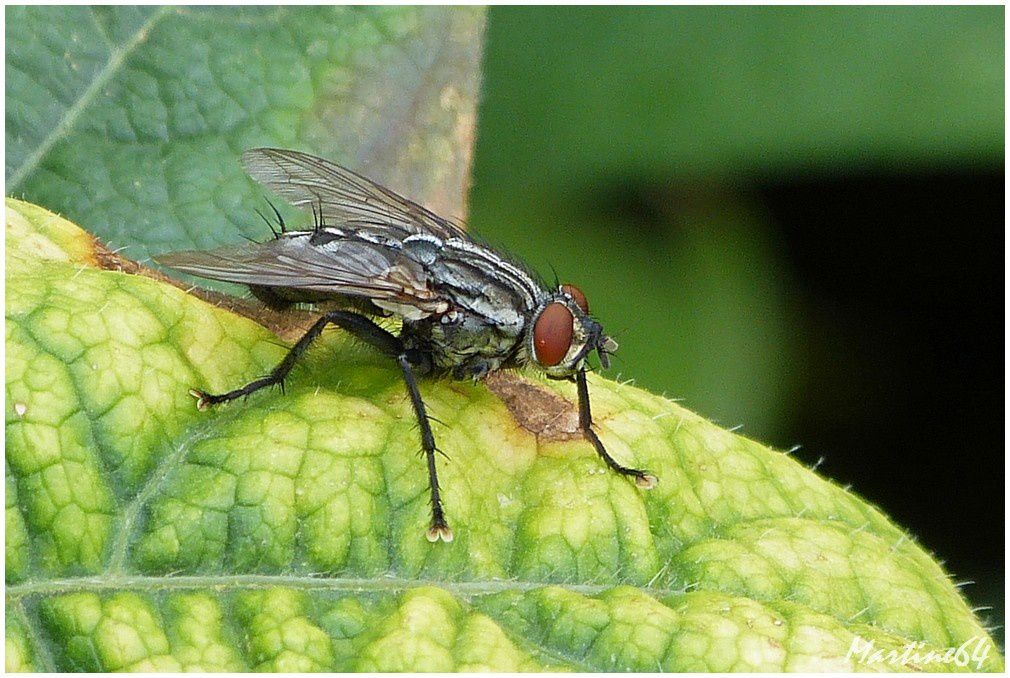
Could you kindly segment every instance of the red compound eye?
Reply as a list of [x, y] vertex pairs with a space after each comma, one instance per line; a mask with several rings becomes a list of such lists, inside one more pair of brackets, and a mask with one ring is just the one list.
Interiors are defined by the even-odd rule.
[[564, 358], [570, 349], [573, 336], [574, 319], [570, 310], [563, 303], [555, 302], [548, 305], [541, 313], [537, 319], [533, 329], [533, 339], [535, 356], [537, 361], [541, 366], [550, 367], [558, 365]]
[[561, 286], [561, 290], [571, 296], [577, 305], [584, 313], [589, 314], [589, 309], [588, 300], [582, 291], [574, 285], [566, 284]]

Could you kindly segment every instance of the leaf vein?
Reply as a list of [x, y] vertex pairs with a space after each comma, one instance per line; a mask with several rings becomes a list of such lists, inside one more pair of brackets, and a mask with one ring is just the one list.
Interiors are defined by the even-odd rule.
[[83, 111], [87, 108], [107, 83], [115, 76], [126, 59], [147, 37], [152, 27], [165, 16], [175, 11], [170, 7], [161, 7], [157, 12], [153, 13], [124, 45], [111, 51], [107, 62], [95, 78], [68, 109], [46, 138], [32, 151], [12, 174], [7, 184], [7, 193], [11, 194], [20, 188], [25, 179], [36, 170], [44, 157], [59, 141], [70, 133]]

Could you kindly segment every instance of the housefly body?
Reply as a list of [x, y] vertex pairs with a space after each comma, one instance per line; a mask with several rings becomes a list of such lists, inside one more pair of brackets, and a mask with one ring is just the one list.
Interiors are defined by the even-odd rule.
[[[452, 541], [453, 535], [445, 518], [436, 469], [436, 445], [416, 377], [430, 374], [475, 380], [501, 368], [533, 366], [552, 378], [574, 381], [577, 386], [580, 430], [609, 468], [647, 489], [656, 485], [657, 478], [641, 470], [624, 466], [610, 456], [593, 428], [585, 369], [588, 356], [594, 351], [605, 368], [617, 345], [590, 314], [586, 297], [575, 285], [548, 286], [515, 261], [478, 242], [453, 223], [343, 167], [300, 152], [259, 147], [243, 154], [243, 163], [250, 176], [297, 207], [312, 210], [316, 221], [309, 230], [285, 230], [283, 224], [270, 240], [207, 251], [182, 251], [155, 257], [164, 266], [201, 277], [247, 285], [255, 296], [274, 307], [306, 302], [339, 307], [323, 313], [270, 374], [222, 395], [193, 391], [201, 409], [249, 395], [262, 388], [282, 384], [301, 355], [329, 324], [338, 326], [394, 360], [402, 373], [417, 420], [429, 478], [431, 506], [430, 541]], [[402, 327], [395, 336], [368, 316], [400, 316]]]

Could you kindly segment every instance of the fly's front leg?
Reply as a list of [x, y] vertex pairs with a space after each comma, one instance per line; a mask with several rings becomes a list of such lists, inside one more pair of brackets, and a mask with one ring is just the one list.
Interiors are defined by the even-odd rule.
[[411, 358], [416, 357], [405, 351], [400, 353], [397, 357], [415, 412], [421, 436], [422, 449], [426, 457], [429, 479], [432, 516], [427, 535], [428, 540], [434, 543], [440, 539], [445, 542], [451, 542], [454, 536], [445, 519], [441, 500], [440, 489], [437, 476], [435, 454], [437, 449], [424, 404], [419, 391], [412, 366]]
[[622, 465], [612, 458], [606, 450], [602, 442], [592, 427], [592, 420], [588, 388], [585, 370], [581, 369], [577, 374], [575, 380], [577, 384], [579, 403], [579, 425], [584, 435], [593, 445], [599, 455], [612, 470], [622, 475], [634, 477], [636, 485], [644, 489], [653, 489], [659, 481], [656, 477], [642, 470], [626, 467]]
[[223, 394], [211, 394], [194, 389], [189, 392], [197, 399], [197, 406], [201, 410], [242, 397], [247, 396], [263, 388], [275, 385], [283, 386], [284, 381], [300, 357], [321, 334], [326, 325], [333, 324], [344, 329], [359, 339], [377, 348], [388, 355], [394, 356], [403, 351], [402, 344], [399, 339], [367, 318], [356, 313], [344, 311], [332, 311], [319, 318], [313, 325], [295, 344], [280, 363], [267, 375], [236, 389]]

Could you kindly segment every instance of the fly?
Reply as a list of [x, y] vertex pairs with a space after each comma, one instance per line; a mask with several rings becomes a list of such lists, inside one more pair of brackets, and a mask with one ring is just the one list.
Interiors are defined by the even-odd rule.
[[[280, 228], [270, 240], [204, 251], [182, 251], [155, 257], [164, 266], [205, 278], [245, 284], [258, 299], [276, 308], [298, 303], [338, 302], [343, 308], [325, 311], [268, 375], [221, 395], [192, 390], [200, 410], [249, 395], [265, 387], [282, 384], [297, 361], [328, 324], [336, 325], [395, 361], [401, 371], [417, 420], [429, 478], [431, 514], [427, 540], [451, 542], [454, 536], [445, 518], [436, 466], [436, 444], [418, 385], [417, 376], [440, 375], [477, 380], [498, 369], [531, 365], [552, 378], [573, 381], [577, 386], [580, 430], [609, 468], [650, 490], [658, 480], [643, 470], [624, 466], [611, 457], [593, 428], [586, 374], [586, 359], [594, 351], [605, 369], [617, 345], [590, 314], [587, 298], [576, 286], [566, 284], [551, 288], [518, 263], [477, 242], [455, 224], [349, 170], [325, 160], [296, 151], [260, 148], [242, 154], [243, 165], [251, 177], [295, 206], [314, 212], [313, 229], [288, 231], [277, 213]], [[392, 334], [371, 318], [391, 315], [402, 318], [400, 333]]]

